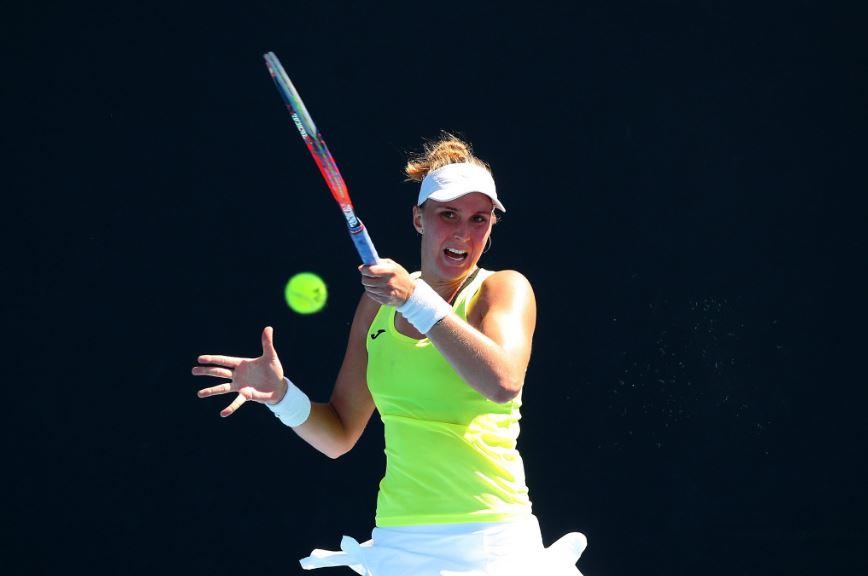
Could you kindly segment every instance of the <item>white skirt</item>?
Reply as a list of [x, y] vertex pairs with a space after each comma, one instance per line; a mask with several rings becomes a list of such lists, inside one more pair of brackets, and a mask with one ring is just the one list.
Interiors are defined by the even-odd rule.
[[309, 557], [300, 560], [301, 566], [307, 570], [324, 567], [347, 566], [360, 575], [369, 576], [524, 576], [531, 574], [541, 576], [582, 576], [575, 565], [587, 544], [586, 536], [577, 532], [567, 533], [546, 549], [543, 544], [538, 521], [534, 515], [529, 515], [526, 519], [494, 523], [452, 524], [378, 528], [374, 528], [371, 539], [360, 544], [353, 538], [344, 535], [341, 542], [341, 551], [314, 550]]

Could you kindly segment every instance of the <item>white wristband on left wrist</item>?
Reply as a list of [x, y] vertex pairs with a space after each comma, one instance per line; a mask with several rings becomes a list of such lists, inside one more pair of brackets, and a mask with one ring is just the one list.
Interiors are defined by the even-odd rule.
[[451, 305], [447, 302], [432, 288], [423, 279], [417, 279], [414, 290], [406, 302], [396, 309], [421, 333], [425, 334], [439, 321], [448, 315], [452, 309]]

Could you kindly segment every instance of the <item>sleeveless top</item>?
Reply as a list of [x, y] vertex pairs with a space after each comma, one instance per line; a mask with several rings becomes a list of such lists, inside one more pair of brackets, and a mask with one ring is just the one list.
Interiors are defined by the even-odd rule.
[[[516, 448], [519, 427], [521, 394], [503, 405], [489, 400], [465, 382], [427, 338], [416, 340], [398, 332], [395, 326], [395, 307], [381, 306], [367, 334], [367, 382], [385, 429], [386, 471], [378, 492], [376, 522], [377, 527], [478, 522], [500, 522], [530, 515], [531, 507], [522, 460]], [[465, 321], [468, 303], [474, 300], [483, 282], [493, 272], [480, 270], [475, 278], [459, 292], [452, 306], [456, 314]]]

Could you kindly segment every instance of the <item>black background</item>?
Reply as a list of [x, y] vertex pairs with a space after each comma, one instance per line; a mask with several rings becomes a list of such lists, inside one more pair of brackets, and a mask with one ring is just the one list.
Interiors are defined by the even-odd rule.
[[[297, 561], [315, 547], [336, 549], [341, 534], [367, 539], [384, 464], [381, 424], [376, 415], [355, 450], [335, 462], [314, 451], [259, 406], [249, 405], [227, 420], [217, 415], [228, 400], [195, 398], [202, 381], [188, 375], [198, 353], [258, 355], [261, 327], [272, 324], [285, 370], [316, 401], [328, 399], [359, 290], [354, 253], [337, 210], [286, 113], [260, 56], [270, 49], [279, 55], [327, 138], [380, 253], [414, 269], [419, 247], [409, 218], [416, 187], [401, 181], [405, 154], [444, 129], [463, 135], [492, 166], [507, 210], [483, 267], [520, 269], [535, 285], [540, 318], [525, 392], [520, 447], [546, 544], [571, 529], [587, 533], [590, 546], [578, 565], [587, 576], [642, 574], [864, 574], [868, 570], [863, 355], [861, 319], [864, 242], [865, 13], [824, 2], [734, 4], [707, 1], [523, 4], [372, 3], [42, 4], [8, 10], [4, 22], [4, 278], [3, 320], [7, 339], [4, 572], [28, 574], [81, 570], [97, 574], [301, 574]], [[330, 286], [329, 306], [310, 318], [292, 314], [281, 299], [285, 279], [302, 269], [318, 272]]]

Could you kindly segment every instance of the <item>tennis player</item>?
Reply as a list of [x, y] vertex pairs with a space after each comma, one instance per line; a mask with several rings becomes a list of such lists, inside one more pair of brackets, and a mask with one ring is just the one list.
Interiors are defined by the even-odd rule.
[[300, 562], [305, 569], [346, 565], [358, 574], [374, 576], [580, 576], [575, 564], [587, 544], [584, 535], [573, 531], [545, 548], [531, 505], [521, 457], [517, 449], [522, 387], [530, 356], [536, 318], [535, 295], [527, 279], [515, 270], [491, 271], [478, 267], [499, 212], [504, 210], [488, 166], [473, 155], [468, 144], [447, 133], [406, 164], [407, 179], [421, 183], [412, 221], [421, 238], [421, 272], [412, 273], [388, 258], [360, 269], [364, 293], [355, 312], [346, 353], [329, 403], [314, 403], [284, 375], [269, 327], [262, 334], [263, 355], [255, 359], [202, 355], [193, 374], [229, 378], [230, 382], [200, 390], [199, 397], [235, 392], [239, 395], [220, 414], [228, 416], [249, 399], [265, 404], [303, 439], [333, 459], [351, 450], [376, 408], [384, 423], [387, 466], [378, 494], [375, 526], [370, 539], [362, 543], [344, 535], [339, 551], [315, 550]]

